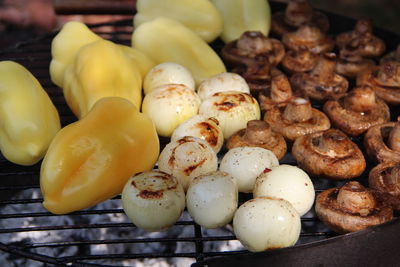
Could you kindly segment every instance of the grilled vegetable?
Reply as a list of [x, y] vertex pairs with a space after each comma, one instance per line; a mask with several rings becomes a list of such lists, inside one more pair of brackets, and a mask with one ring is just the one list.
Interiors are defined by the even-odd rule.
[[87, 208], [115, 196], [121, 192], [126, 182], [133, 174], [152, 169], [157, 159], [159, 152], [159, 140], [154, 126], [151, 120], [143, 114], [128, 100], [117, 97], [107, 97], [98, 101], [90, 112], [82, 119], [63, 128], [54, 138], [42, 163], [40, 175], [40, 185], [44, 199], [43, 206], [54, 214], [63, 214]]
[[221, 72], [225, 72], [226, 69], [222, 61], [212, 48], [192, 31], [181, 23], [179, 21], [163, 17], [158, 18], [140, 25], [136, 28], [132, 36], [132, 46], [141, 51], [158, 64], [165, 62], [174, 62], [184, 66], [191, 72], [195, 80], [196, 84], [198, 84], [205, 79]]
[[43, 158], [51, 141], [55, 135], [61, 128], [58, 112], [47, 94], [36, 78], [23, 66], [13, 61], [1, 61], [0, 67], [0, 149], [5, 158], [14, 163], [22, 165], [33, 165]]

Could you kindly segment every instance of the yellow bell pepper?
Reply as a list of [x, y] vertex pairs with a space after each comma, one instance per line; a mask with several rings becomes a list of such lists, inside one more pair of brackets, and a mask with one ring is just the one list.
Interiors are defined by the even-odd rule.
[[71, 64], [75, 56], [79, 49], [85, 45], [103, 39], [93, 32], [84, 24], [80, 22], [71, 21], [65, 24], [62, 28], [60, 32], [56, 35], [52, 41], [51, 48], [52, 59], [50, 65], [50, 75], [52, 82], [61, 88], [63, 84], [64, 74], [65, 70], [69, 64]]
[[212, 48], [192, 31], [177, 20], [171, 19], [164, 17], [158, 17], [151, 21], [139, 25], [132, 34], [132, 46], [141, 51], [153, 60], [157, 64], [165, 62], [174, 62], [182, 65], [189, 69], [193, 75], [197, 85], [205, 79], [225, 71], [227, 71], [221, 59]]
[[[69, 65], [73, 63], [76, 55], [80, 49], [86, 45], [103, 39], [92, 31], [83, 23], [75, 21], [72, 21], [65, 24], [62, 28], [60, 32], [56, 35], [52, 41], [51, 48], [52, 59], [50, 65], [50, 76], [52, 81], [59, 87], [63, 87], [63, 84], [65, 71]], [[123, 49], [127, 56], [136, 61], [142, 77], [144, 77], [151, 68], [155, 66], [155, 63], [151, 61], [148, 57], [139, 51], [127, 46], [118, 45]]]
[[41, 165], [40, 178], [40, 185], [44, 199], [43, 205], [46, 209], [55, 214], [64, 214], [91, 207], [101, 202], [120, 194], [127, 180], [136, 173], [150, 170], [153, 168], [159, 154], [159, 140], [153, 123], [147, 116], [143, 114], [128, 100], [117, 97], [107, 97], [98, 101], [90, 112], [84, 118], [69, 125], [60, 130], [53, 140]]
[[55, 135], [61, 128], [58, 112], [44, 89], [36, 78], [23, 66], [13, 61], [2, 61], [0, 64], [0, 149], [5, 158], [14, 163], [21, 165], [33, 165], [43, 158], [51, 141]]
[[157, 0], [137, 0], [136, 6], [137, 12], [134, 18], [134, 24], [135, 28], [141, 24], [149, 21], [155, 18], [162, 16], [178, 20], [194, 32], [201, 38], [208, 43], [216, 39], [220, 34], [223, 28], [221, 15], [214, 5], [208, 0], [165, 0], [161, 1]]
[[261, 31], [266, 37], [269, 34], [271, 22], [271, 11], [268, 0], [211, 0], [222, 16], [223, 24], [223, 29], [220, 37], [226, 44], [237, 39], [246, 31]]
[[125, 98], [129, 100], [140, 110], [142, 98], [142, 77], [136, 61], [124, 51], [130, 47], [125, 49], [120, 46], [106, 40], [100, 40], [82, 47], [78, 52], [73, 63], [69, 65], [65, 71], [64, 80], [63, 91], [67, 104], [78, 118], [84, 117], [98, 100], [104, 97], [111, 96], [116, 96]]

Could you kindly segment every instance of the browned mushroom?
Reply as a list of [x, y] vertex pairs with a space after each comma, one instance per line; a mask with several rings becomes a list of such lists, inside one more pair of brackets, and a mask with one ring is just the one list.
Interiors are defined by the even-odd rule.
[[354, 136], [360, 135], [373, 126], [379, 124], [389, 121], [390, 117], [390, 113], [389, 108], [385, 102], [377, 97], [372, 89], [367, 86], [360, 86], [362, 87], [357, 87], [352, 90], [344, 97], [338, 100], [331, 100], [326, 102], [323, 107], [323, 110], [330, 120], [333, 126], [340, 129], [349, 135]]
[[226, 147], [229, 149], [236, 147], [248, 146], [255, 147], [261, 147], [272, 151], [276, 156], [279, 160], [283, 158], [286, 153], [287, 147], [286, 142], [283, 136], [277, 132], [273, 131], [268, 123], [262, 120], [252, 120], [247, 123], [247, 128], [240, 130], [231, 136], [227, 141]]
[[317, 216], [330, 228], [337, 233], [345, 233], [358, 231], [376, 225], [378, 225], [393, 219], [393, 211], [391, 207], [380, 201], [370, 189], [366, 188], [356, 181], [350, 181], [341, 187], [328, 189], [322, 192], [317, 196], [315, 208]]
[[353, 31], [346, 32], [336, 35], [336, 43], [339, 49], [349, 49], [353, 51], [353, 53], [363, 57], [376, 57], [381, 56], [384, 52], [386, 47], [383, 40], [373, 35], [373, 28], [371, 20], [361, 19], [363, 20], [358, 20]]
[[348, 83], [347, 79], [340, 75], [334, 72], [336, 61], [336, 55], [333, 53], [326, 53], [321, 56], [316, 65], [310, 72], [300, 73], [295, 73], [290, 79], [292, 85], [295, 90], [299, 90], [312, 99], [319, 101], [323, 101], [331, 99], [337, 99], [344, 96], [348, 88]]
[[307, 134], [328, 129], [330, 128], [330, 122], [327, 116], [322, 112], [312, 107], [309, 101], [303, 98], [293, 98], [286, 106], [273, 108], [265, 112], [263, 120], [270, 124], [273, 130], [282, 134], [286, 140], [293, 141], [298, 137]]
[[400, 122], [388, 122], [373, 126], [365, 133], [363, 141], [365, 150], [367, 155], [373, 160], [378, 163], [383, 162], [400, 162]]
[[381, 64], [386, 62], [393, 61], [400, 62], [400, 44], [398, 44], [397, 49], [394, 51], [390, 52], [382, 57], [380, 60], [380, 62]]
[[319, 54], [313, 53], [306, 49], [302, 49], [297, 51], [293, 50], [286, 51], [284, 58], [282, 60], [281, 64], [285, 71], [289, 73], [305, 72], [310, 71], [315, 67], [317, 63], [319, 58]]
[[380, 65], [363, 72], [357, 76], [357, 85], [367, 85], [371, 87], [375, 92], [377, 96], [381, 98], [390, 105], [400, 105], [400, 61], [387, 61]]
[[379, 197], [387, 203], [390, 203], [393, 209], [399, 211], [400, 209], [400, 162], [388, 161], [390, 162], [383, 162], [373, 168], [370, 172], [368, 178], [369, 187], [375, 190], [380, 193]]
[[300, 167], [311, 175], [326, 178], [337, 180], [341, 180], [354, 178], [360, 176], [366, 168], [366, 162], [362, 152], [356, 144], [352, 142], [348, 136], [338, 129], [328, 129], [328, 130], [314, 133], [298, 137], [295, 141], [292, 148], [292, 154]]
[[349, 48], [344, 48], [339, 51], [339, 56], [337, 60], [335, 68], [335, 72], [349, 78], [354, 78], [359, 74], [375, 66], [375, 62], [371, 59], [365, 58], [358, 54], [357, 54], [356, 50], [353, 50]]
[[284, 46], [279, 40], [265, 37], [261, 32], [252, 31], [248, 31], [243, 33], [240, 38], [225, 45], [221, 52], [223, 59], [232, 67], [232, 71], [241, 75], [247, 82], [253, 95], [258, 95], [259, 92], [267, 89], [270, 87], [271, 79], [271, 72], [277, 64], [278, 65], [284, 56], [285, 52]]
[[284, 12], [278, 12], [273, 14], [272, 17], [271, 31], [276, 34], [280, 36], [284, 35], [285, 33], [294, 31], [301, 26], [306, 24], [318, 27], [323, 32], [327, 32], [329, 25], [329, 21], [326, 15], [320, 12], [314, 10], [310, 4], [308, 0], [290, 0]]
[[280, 107], [286, 105], [293, 97], [293, 92], [290, 84], [288, 79], [286, 75], [279, 71], [274, 70], [272, 71], [271, 84], [269, 90], [265, 90], [261, 92], [258, 96], [260, 107], [262, 111], [268, 110], [276, 107]]
[[320, 29], [314, 26], [307, 25], [303, 25], [295, 31], [287, 33], [283, 35], [282, 40], [283, 44], [290, 50], [295, 50], [306, 49], [312, 52], [317, 54], [332, 51], [335, 45], [333, 39], [322, 33]]

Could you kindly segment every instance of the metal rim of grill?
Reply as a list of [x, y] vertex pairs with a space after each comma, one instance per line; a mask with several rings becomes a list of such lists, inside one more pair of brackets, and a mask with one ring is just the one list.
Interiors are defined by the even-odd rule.
[[[46, 263], [68, 266], [114, 266], [125, 260], [135, 259], [178, 258], [189, 258], [198, 263], [202, 263], [207, 259], [219, 256], [246, 255], [253, 254], [245, 250], [227, 250], [223, 251], [208, 249], [207, 243], [217, 243], [237, 240], [228, 225], [226, 234], [211, 234], [195, 223], [187, 216], [182, 217], [172, 228], [177, 232], [184, 231], [190, 232], [185, 236], [164, 236], [154, 237], [150, 232], [139, 237], [125, 237], [122, 233], [120, 238], [107, 238], [107, 231], [116, 230], [126, 233], [136, 228], [125, 216], [122, 209], [117, 204], [108, 208], [101, 208], [97, 206], [87, 210], [75, 212], [68, 215], [54, 215], [46, 211], [41, 205], [42, 200], [40, 192], [39, 179], [40, 163], [29, 167], [18, 166], [7, 161], [4, 157], [0, 155], [0, 222], [8, 226], [0, 229], [0, 238], [9, 237], [8, 242], [0, 242], [0, 250], [16, 256]], [[19, 62], [32, 72], [46, 90], [56, 106], [60, 115], [61, 121], [64, 126], [76, 120], [66, 104], [61, 89], [57, 87], [51, 82], [48, 69], [51, 58], [50, 49], [51, 42], [56, 33], [52, 33], [29, 41], [20, 43], [13, 47], [4, 51], [0, 51], [0, 60], [11, 60]], [[316, 217], [312, 209], [309, 213], [302, 217], [302, 232], [297, 246], [314, 242], [326, 240], [337, 235], [325, 227]], [[120, 44], [130, 45], [130, 36], [132, 32], [132, 20], [124, 20], [108, 23], [91, 25], [92, 29], [105, 38]], [[127, 253], [117, 253], [95, 254], [91, 253], [91, 246], [133, 246], [139, 244], [146, 246], [156, 243], [163, 247], [177, 247], [177, 244], [191, 246], [193, 251], [178, 253], [170, 249], [164, 249], [158, 252], [131, 251]], [[60, 232], [69, 232], [76, 239], [36, 242], [13, 241], [12, 237], [18, 234], [42, 233], [54, 235]], [[331, 14], [326, 12], [336, 33], [348, 30], [353, 27], [355, 20]], [[386, 42], [389, 51], [394, 50], [396, 45], [400, 42], [400, 37], [391, 33], [377, 29], [376, 34], [381, 36]], [[312, 178], [317, 193], [324, 189], [345, 183]], [[43, 225], [30, 225], [22, 227], [14, 227], [13, 222], [18, 219], [28, 221], [46, 219], [50, 223]], [[44, 248], [48, 250], [55, 249], [61, 250], [74, 247], [74, 254], [66, 255], [49, 255], [39, 252]], [[101, 238], [83, 239], [81, 232], [106, 232], [105, 236]], [[23, 213], [3, 212], [9, 208], [13, 208], [19, 206], [27, 207], [28, 211]], [[32, 198], [19, 198], [14, 196], [23, 191], [32, 192]], [[88, 224], [84, 219], [92, 216], [98, 216], [99, 221], [94, 224]], [[271, 7], [273, 11], [284, 8], [282, 4], [272, 2]], [[67, 223], [53, 224], [54, 218], [65, 218]], [[292, 158], [288, 157], [280, 163], [296, 164]], [[241, 203], [250, 198], [248, 194], [240, 194]], [[112, 33], [103, 31], [103, 27], [114, 27]], [[120, 196], [106, 202], [120, 203]], [[217, 42], [212, 45], [216, 50], [220, 49], [222, 44]], [[398, 110], [392, 110], [392, 117], [396, 118], [399, 114]], [[122, 218], [120, 222], [111, 221], [110, 217]], [[83, 222], [77, 223], [73, 219], [78, 217]], [[365, 182], [365, 174], [359, 179]], [[29, 207], [33, 207], [36, 211], [30, 212]]]

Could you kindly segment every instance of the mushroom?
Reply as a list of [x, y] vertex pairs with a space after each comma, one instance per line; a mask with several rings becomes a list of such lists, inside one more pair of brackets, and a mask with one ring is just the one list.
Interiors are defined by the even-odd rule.
[[263, 119], [270, 125], [273, 130], [282, 134], [288, 141], [294, 141], [298, 137], [306, 134], [325, 130], [330, 128], [330, 122], [327, 116], [322, 112], [312, 107], [309, 101], [303, 98], [295, 98], [284, 107], [274, 108], [265, 112]]
[[368, 178], [369, 187], [375, 190], [380, 193], [380, 198], [382, 198], [386, 203], [390, 203], [393, 209], [399, 211], [400, 209], [400, 162], [388, 161], [390, 162], [383, 162], [374, 167], [370, 172]]
[[326, 53], [321, 56], [316, 65], [310, 72], [300, 73], [295, 73], [290, 79], [292, 85], [295, 90], [299, 90], [312, 99], [319, 101], [323, 101], [331, 99], [337, 99], [345, 95], [348, 88], [348, 83], [347, 79], [340, 75], [334, 72], [336, 62], [335, 61], [337, 56], [333, 53]]
[[390, 118], [390, 113], [389, 108], [385, 102], [377, 97], [372, 89], [367, 86], [360, 86], [362, 87], [357, 87], [352, 90], [344, 97], [338, 100], [331, 100], [326, 102], [323, 107], [323, 110], [335, 127], [340, 129], [349, 135], [356, 136], [363, 133], [373, 126], [388, 121]]
[[336, 36], [336, 43], [339, 49], [348, 49], [359, 55], [363, 57], [377, 57], [382, 55], [386, 48], [385, 43], [379, 38], [373, 35], [373, 28], [371, 20], [362, 19], [358, 20], [353, 31], [341, 33]]
[[371, 159], [378, 163], [391, 161], [394, 162], [400, 162], [400, 122], [388, 122], [373, 126], [366, 132], [363, 140], [366, 153]]
[[339, 51], [339, 56], [337, 60], [335, 68], [335, 72], [349, 78], [353, 78], [364, 71], [374, 66], [375, 66], [375, 62], [371, 59], [365, 58], [355, 52], [350, 48], [344, 48]]
[[400, 44], [398, 44], [397, 49], [394, 51], [390, 52], [382, 57], [380, 60], [380, 62], [381, 64], [385, 62], [392, 61], [400, 62]]
[[393, 211], [391, 207], [379, 201], [375, 195], [370, 189], [366, 188], [356, 181], [351, 181], [339, 188], [331, 188], [322, 192], [317, 196], [315, 209], [318, 217], [322, 221], [330, 228], [337, 233], [345, 233], [358, 231], [376, 225], [389, 221], [393, 218]]
[[305, 72], [310, 71], [314, 68], [317, 63], [320, 56], [320, 55], [312, 52], [307, 49], [302, 49], [298, 50], [292, 50], [286, 51], [284, 58], [282, 60], [281, 64], [284, 69], [289, 73]]
[[301, 26], [306, 24], [318, 27], [322, 32], [327, 32], [329, 25], [329, 21], [326, 15], [320, 12], [314, 10], [310, 4], [308, 0], [290, 0], [285, 10], [286, 11], [274, 13], [272, 17], [271, 31], [280, 36], [284, 35], [285, 33], [294, 31]]
[[390, 105], [400, 105], [400, 61], [388, 61], [384, 62], [380, 65], [363, 72], [357, 76], [357, 85], [368, 85], [375, 91], [376, 95], [383, 99], [387, 103]]
[[232, 71], [243, 76], [248, 83], [251, 91], [255, 96], [259, 92], [269, 87], [270, 83], [270, 73], [273, 68], [278, 65], [284, 56], [285, 52], [284, 46], [279, 40], [265, 37], [261, 32], [253, 31], [248, 31], [243, 33], [240, 38], [225, 45], [221, 51], [221, 55], [224, 60], [233, 67]]
[[290, 50], [295, 50], [306, 49], [311, 52], [319, 54], [320, 53], [328, 52], [333, 50], [335, 44], [333, 40], [329, 37], [322, 33], [318, 27], [314, 26], [306, 25], [302, 25], [304, 26], [299, 27], [296, 31], [287, 33], [283, 35], [282, 40], [283, 44]]
[[336, 129], [327, 129], [329, 130], [309, 134], [297, 138], [294, 143], [292, 149], [292, 154], [299, 166], [311, 175], [336, 180], [340, 180], [349, 179], [360, 176], [366, 167], [366, 161], [361, 151], [357, 145], [349, 139], [349, 137], [341, 131]]
[[289, 102], [295, 97], [288, 79], [286, 75], [281, 72], [277, 70], [272, 71], [271, 86], [269, 90], [265, 90], [261, 92], [258, 96], [260, 107], [263, 111], [271, 109], [275, 107], [279, 107], [284, 106]]
[[251, 146], [249, 147], [261, 147], [272, 151], [280, 161], [284, 157], [287, 148], [285, 140], [282, 134], [273, 131], [268, 123], [262, 120], [251, 120], [247, 122], [247, 127], [238, 131], [231, 136], [227, 141], [226, 146], [229, 150], [235, 147]]

